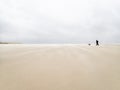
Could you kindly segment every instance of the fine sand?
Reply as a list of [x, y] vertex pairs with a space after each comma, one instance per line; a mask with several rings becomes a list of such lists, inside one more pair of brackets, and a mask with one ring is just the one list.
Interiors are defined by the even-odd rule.
[[0, 90], [120, 90], [120, 45], [109, 45], [97, 46], [77, 45], [40, 45], [38, 44], [34, 45], [16, 44], [4, 44], [0, 45]]

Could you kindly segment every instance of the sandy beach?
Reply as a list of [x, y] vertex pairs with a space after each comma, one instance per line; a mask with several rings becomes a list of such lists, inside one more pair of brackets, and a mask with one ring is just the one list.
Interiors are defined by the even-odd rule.
[[0, 90], [120, 90], [120, 45], [107, 45], [97, 46], [77, 45], [73, 44], [69, 45], [45, 45], [33, 44], [29, 45], [25, 44], [4, 44], [0, 45]]

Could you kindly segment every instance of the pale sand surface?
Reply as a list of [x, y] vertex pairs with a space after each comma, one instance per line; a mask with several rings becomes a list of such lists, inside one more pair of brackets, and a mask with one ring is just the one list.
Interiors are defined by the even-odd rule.
[[120, 45], [105, 45], [97, 47], [98, 46], [72, 45], [35, 45], [13, 44], [9, 45], [0, 45], [0, 90], [120, 90]]

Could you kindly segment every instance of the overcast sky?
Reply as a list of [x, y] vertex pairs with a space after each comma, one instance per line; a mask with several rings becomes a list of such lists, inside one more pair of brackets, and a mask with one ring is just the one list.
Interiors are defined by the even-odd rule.
[[0, 0], [0, 41], [18, 42], [23, 43], [93, 43], [97, 38], [100, 42], [105, 43], [120, 43], [120, 0]]

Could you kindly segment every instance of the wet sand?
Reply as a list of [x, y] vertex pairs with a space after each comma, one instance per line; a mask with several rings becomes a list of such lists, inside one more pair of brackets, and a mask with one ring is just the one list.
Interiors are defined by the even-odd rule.
[[40, 45], [38, 44], [34, 45], [20, 44], [9, 44], [3, 45], [5, 44], [1, 45], [0, 46], [0, 90], [120, 90], [120, 45], [105, 45], [97, 47], [97, 46], [74, 45]]

